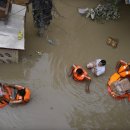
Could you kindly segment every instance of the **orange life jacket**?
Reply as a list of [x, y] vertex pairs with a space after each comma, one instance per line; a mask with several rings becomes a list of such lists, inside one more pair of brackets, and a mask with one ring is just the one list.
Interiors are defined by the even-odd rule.
[[[80, 81], [82, 81], [86, 78], [91, 80], [90, 76], [89, 78], [87, 73], [88, 72], [85, 72], [87, 71], [81, 68], [83, 67], [75, 65], [73, 72], [74, 79]], [[83, 74], [82, 75], [78, 75], [77, 72], [78, 69], [82, 69], [83, 71]]]
[[130, 76], [130, 71], [128, 71], [126, 70], [128, 66], [129, 65], [123, 65], [119, 68], [118, 72], [121, 77], [123, 77]]
[[125, 78], [126, 76], [130, 76], [130, 71], [123, 71], [125, 72], [121, 72], [120, 75], [120, 76]]
[[123, 65], [119, 68], [118, 73], [124, 72], [122, 71], [125, 71], [128, 66], [129, 65]]
[[121, 78], [120, 74], [116, 73], [114, 73], [110, 78], [108, 82], [108, 84], [110, 87], [112, 83], [118, 80], [120, 80], [120, 76]]
[[30, 98], [31, 95], [30, 90], [29, 88], [25, 88], [25, 94], [23, 98], [21, 95], [17, 94], [16, 96], [16, 100], [22, 100], [23, 103], [25, 103], [29, 102]]

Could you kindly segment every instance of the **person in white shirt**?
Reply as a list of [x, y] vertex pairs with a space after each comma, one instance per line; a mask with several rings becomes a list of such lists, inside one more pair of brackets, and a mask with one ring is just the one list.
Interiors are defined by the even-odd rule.
[[90, 69], [91, 69], [92, 73], [93, 73], [97, 76], [99, 76], [105, 73], [105, 69], [106, 61], [101, 59], [98, 59], [94, 61], [87, 64], [87, 68]]

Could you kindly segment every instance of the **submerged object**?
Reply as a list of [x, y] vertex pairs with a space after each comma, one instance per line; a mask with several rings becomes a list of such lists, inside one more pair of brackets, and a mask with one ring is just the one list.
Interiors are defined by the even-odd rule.
[[117, 39], [110, 37], [108, 37], [106, 42], [108, 46], [109, 45], [113, 47], [113, 48], [117, 48], [119, 41]]
[[38, 31], [38, 34], [40, 37], [43, 36], [44, 32], [45, 29], [49, 26], [50, 22], [52, 19], [52, 5], [53, 7], [52, 2], [52, 0], [32, 0], [32, 9], [33, 19], [35, 27], [37, 27]]
[[37, 28], [44, 28], [44, 27], [49, 25], [50, 24], [50, 20], [52, 20], [52, 13], [51, 15], [52, 9], [52, 0], [32, 0], [32, 11], [33, 15], [34, 23]]
[[130, 78], [130, 70], [127, 70], [128, 65], [121, 65], [118, 70], [118, 71], [113, 74], [110, 78], [107, 84], [108, 90], [108, 91], [110, 94], [110, 95], [116, 99], [121, 99], [128, 98], [128, 101], [130, 101], [130, 80], [129, 82]]

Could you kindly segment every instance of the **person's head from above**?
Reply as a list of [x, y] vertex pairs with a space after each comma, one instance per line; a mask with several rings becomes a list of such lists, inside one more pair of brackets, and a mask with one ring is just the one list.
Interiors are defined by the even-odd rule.
[[101, 66], [105, 66], [106, 65], [106, 61], [105, 60], [101, 60], [98, 65]]
[[18, 94], [21, 96], [25, 96], [25, 89], [20, 89], [19, 91], [18, 89]]
[[78, 75], [82, 75], [83, 74], [83, 70], [80, 68], [78, 68], [76, 72]]

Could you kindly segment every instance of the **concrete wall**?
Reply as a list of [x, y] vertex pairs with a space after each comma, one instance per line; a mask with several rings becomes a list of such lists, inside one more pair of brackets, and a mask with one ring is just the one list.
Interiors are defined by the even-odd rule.
[[4, 49], [0, 49], [0, 63], [18, 63], [19, 56], [18, 55], [18, 50]]

